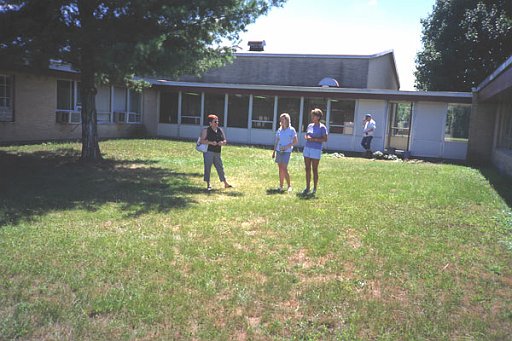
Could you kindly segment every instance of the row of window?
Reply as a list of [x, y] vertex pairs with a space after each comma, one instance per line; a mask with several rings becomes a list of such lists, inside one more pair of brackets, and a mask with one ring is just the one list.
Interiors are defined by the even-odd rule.
[[[160, 123], [188, 124], [193, 125], [205, 124], [207, 115], [213, 113], [218, 115], [222, 124], [228, 127], [264, 129], [276, 130], [278, 113], [286, 112], [290, 114], [293, 126], [303, 131], [309, 122], [309, 115], [303, 114], [299, 123], [301, 106], [305, 114], [314, 108], [320, 108], [326, 113], [330, 132], [349, 135], [354, 133], [354, 122], [356, 101], [348, 99], [336, 99], [264, 96], [258, 95], [190, 92], [168, 92], [162, 91], [160, 95], [160, 108], [159, 119]], [[97, 90], [96, 105], [98, 123], [140, 123], [142, 116], [142, 93], [124, 87], [112, 86], [99, 86]], [[69, 80], [57, 80], [57, 100], [56, 121], [67, 123], [81, 123], [81, 107], [80, 82]], [[445, 140], [468, 140], [470, 105], [449, 104], [446, 119]], [[392, 103], [390, 112], [391, 118], [389, 135], [393, 136], [408, 135], [413, 103]], [[13, 102], [13, 77], [0, 74], [0, 121], [14, 121]], [[498, 145], [508, 148], [512, 145], [512, 120], [509, 115], [505, 115], [500, 126]]]
[[[228, 127], [242, 128], [271, 129], [275, 131], [279, 113], [288, 112], [292, 120], [291, 125], [303, 132], [309, 123], [309, 116], [304, 114], [300, 125], [296, 123], [300, 120], [301, 98], [297, 97], [263, 96], [258, 95], [205, 93], [193, 92], [161, 92], [160, 99], [160, 123], [188, 124], [195, 125], [206, 124], [208, 115], [214, 113], [218, 115], [222, 124]], [[327, 115], [328, 125], [331, 133], [350, 135], [354, 133], [354, 121], [356, 104], [356, 100], [344, 99], [303, 98], [303, 113], [308, 113], [314, 108], [321, 108]], [[445, 140], [468, 140], [469, 121], [471, 105], [449, 104], [446, 119]], [[390, 112], [390, 126], [389, 136], [405, 136], [409, 135], [413, 103], [391, 103]]]
[[[142, 93], [124, 87], [112, 86], [98, 86], [97, 93], [95, 98], [97, 114], [97, 123], [104, 123], [117, 122], [122, 123], [140, 123], [142, 116]], [[68, 80], [57, 80], [57, 121], [64, 123], [81, 123], [81, 118], [80, 112], [82, 104], [80, 92], [80, 82]]]
[[299, 124], [301, 105], [303, 105], [304, 113], [308, 113], [315, 108], [321, 108], [326, 114], [328, 105], [330, 114], [328, 118], [331, 133], [353, 134], [356, 100], [327, 100], [323, 98], [304, 98], [301, 104], [301, 98], [237, 94], [200, 93], [196, 92], [160, 92], [160, 104], [159, 123], [165, 123], [199, 125], [207, 123], [207, 115], [214, 113], [218, 116], [222, 124], [228, 127], [241, 128], [251, 127], [257, 129], [276, 129], [277, 119], [278, 114], [285, 112], [291, 115], [291, 125], [298, 129], [304, 130], [309, 123], [309, 115], [303, 115], [302, 124]]

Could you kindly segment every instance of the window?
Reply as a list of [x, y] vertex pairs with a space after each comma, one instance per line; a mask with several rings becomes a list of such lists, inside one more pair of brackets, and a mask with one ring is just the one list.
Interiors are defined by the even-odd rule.
[[468, 141], [469, 127], [469, 121], [471, 110], [471, 105], [457, 104], [448, 104], [448, 108], [447, 113], [445, 131], [445, 141], [459, 141], [466, 142]]
[[228, 115], [227, 126], [230, 127], [243, 128], [247, 128], [248, 123], [249, 95], [234, 94], [230, 94], [228, 102]]
[[111, 122], [111, 91], [110, 87], [106, 86], [99, 86], [97, 90], [96, 99], [97, 121], [99, 123], [107, 123]]
[[128, 92], [129, 101], [128, 116], [128, 122], [131, 123], [140, 123], [142, 120], [142, 92], [134, 91], [136, 90], [129, 89]]
[[80, 87], [80, 83], [70, 80], [57, 80], [57, 102], [56, 121], [60, 123], [81, 123], [81, 106]]
[[354, 122], [355, 104], [355, 100], [331, 100], [331, 107], [329, 129], [331, 133], [345, 134], [349, 135], [353, 134], [354, 130]]
[[74, 110], [74, 98], [73, 81], [63, 80], [57, 80], [57, 109], [60, 110], [70, 110], [68, 111]]
[[258, 96], [254, 95], [253, 98], [252, 124], [252, 128], [263, 129], [273, 129], [274, 109], [274, 96]]
[[13, 107], [13, 103], [12, 99], [13, 95], [12, 77], [7, 75], [0, 74], [0, 122], [10, 122], [14, 121]]
[[207, 125], [208, 123], [207, 116], [211, 114], [216, 114], [219, 118], [219, 125], [222, 125], [224, 122], [224, 116], [225, 94], [205, 93], [204, 104], [204, 124]]
[[278, 97], [278, 116], [283, 113], [289, 113], [291, 120], [290, 125], [299, 131], [300, 104], [300, 98], [282, 97]]
[[160, 106], [159, 123], [169, 123], [176, 124], [178, 121], [178, 112], [179, 92], [161, 92], [160, 97]]
[[183, 124], [200, 125], [201, 109], [201, 94], [193, 92], [182, 92], [182, 104], [181, 119], [181, 123]]
[[311, 122], [311, 116], [310, 114], [312, 109], [318, 108], [322, 110], [324, 116], [323, 116], [321, 121], [325, 123], [326, 115], [327, 100], [323, 98], [306, 98], [305, 97], [304, 102], [303, 122], [302, 131], [305, 132], [307, 128], [307, 127]]
[[512, 149], [512, 103], [506, 103], [508, 104], [503, 103], [500, 109], [499, 121], [498, 136], [498, 140], [497, 147], [499, 148]]
[[127, 102], [127, 93], [126, 88], [122, 87], [114, 87], [113, 94], [114, 95], [113, 102], [114, 121], [117, 122], [122, 123], [126, 122]]
[[391, 118], [391, 123], [390, 130], [391, 128], [390, 136], [409, 136], [411, 115], [412, 111], [412, 103], [392, 103], [391, 106], [392, 115]]

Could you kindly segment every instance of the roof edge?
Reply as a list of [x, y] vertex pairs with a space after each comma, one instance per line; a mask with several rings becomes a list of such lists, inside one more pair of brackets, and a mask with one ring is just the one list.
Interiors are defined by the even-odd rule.
[[477, 86], [473, 91], [479, 92], [485, 87], [489, 84], [501, 74], [506, 71], [509, 67], [512, 67], [512, 55], [510, 56], [509, 56], [507, 60], [502, 64], [492, 73]]
[[256, 57], [254, 56], [262, 57], [285, 58], [305, 58], [303, 57], [312, 58], [325, 58], [348, 59], [370, 59], [377, 58], [383, 56], [387, 54], [392, 54], [394, 57], [394, 52], [391, 48], [391, 50], [386, 50], [378, 53], [367, 55], [360, 55], [338, 54], [306, 54], [284, 53], [271, 53], [251, 52], [253, 53], [245, 52], [235, 52], [234, 55], [236, 57]]
[[319, 91], [327, 93], [342, 93], [365, 94], [371, 94], [396, 95], [398, 94], [416, 96], [423, 96], [427, 97], [431, 96], [440, 97], [449, 97], [472, 98], [472, 92], [458, 92], [436, 91], [405, 91], [399, 90], [377, 89], [353, 88], [336, 88], [314, 87], [287, 86], [277, 85], [254, 85], [238, 84], [216, 83], [184, 82], [152, 79], [145, 78], [150, 84], [164, 86], [187, 87], [208, 88], [231, 89], [258, 90], [271, 90], [294, 91], [315, 92]]

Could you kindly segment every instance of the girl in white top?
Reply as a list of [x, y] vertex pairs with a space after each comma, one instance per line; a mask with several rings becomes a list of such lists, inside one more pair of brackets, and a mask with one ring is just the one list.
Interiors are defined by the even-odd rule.
[[293, 147], [298, 141], [296, 130], [291, 125], [290, 115], [286, 113], [280, 114], [280, 127], [276, 133], [274, 148], [272, 156], [278, 165], [279, 171], [279, 180], [280, 184], [279, 191], [283, 191], [284, 180], [286, 180], [288, 191], [292, 191], [289, 173], [287, 169]]

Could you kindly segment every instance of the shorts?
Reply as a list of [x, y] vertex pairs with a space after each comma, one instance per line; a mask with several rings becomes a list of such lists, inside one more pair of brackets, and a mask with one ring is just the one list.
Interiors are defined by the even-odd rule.
[[322, 151], [321, 149], [317, 149], [306, 147], [304, 147], [303, 152], [303, 156], [306, 158], [308, 158], [320, 160], [321, 158]]
[[284, 152], [276, 151], [276, 153], [275, 162], [279, 164], [288, 164], [291, 156], [291, 152]]

